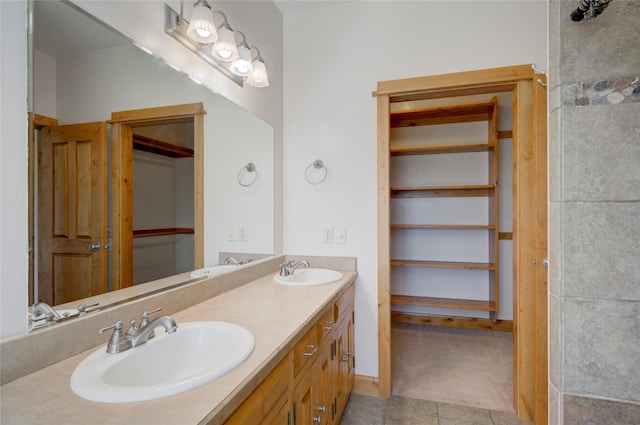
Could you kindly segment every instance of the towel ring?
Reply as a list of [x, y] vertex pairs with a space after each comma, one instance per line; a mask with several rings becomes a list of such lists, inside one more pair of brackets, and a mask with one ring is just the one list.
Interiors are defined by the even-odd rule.
[[[237, 180], [239, 184], [243, 187], [248, 187], [254, 184], [257, 179], [258, 174], [256, 169], [255, 164], [250, 162], [245, 166], [240, 169], [237, 176]], [[246, 183], [243, 183], [242, 178], [243, 174], [244, 175], [248, 173], [255, 173], [253, 174], [253, 178], [250, 182]]]
[[[325, 181], [328, 174], [328, 170], [324, 165], [323, 161], [318, 159], [308, 166], [305, 171], [305, 179], [309, 184], [316, 185], [320, 184]], [[324, 174], [319, 181], [313, 181], [309, 176], [309, 172], [312, 171], [312, 167], [317, 170], [324, 170]]]

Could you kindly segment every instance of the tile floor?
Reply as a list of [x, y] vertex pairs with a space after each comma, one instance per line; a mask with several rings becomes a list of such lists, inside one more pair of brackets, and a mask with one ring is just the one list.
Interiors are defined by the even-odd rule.
[[530, 425], [532, 422], [519, 421], [514, 413], [501, 411], [497, 411], [445, 403], [394, 396], [388, 399], [352, 394], [350, 397], [341, 421], [339, 425]]

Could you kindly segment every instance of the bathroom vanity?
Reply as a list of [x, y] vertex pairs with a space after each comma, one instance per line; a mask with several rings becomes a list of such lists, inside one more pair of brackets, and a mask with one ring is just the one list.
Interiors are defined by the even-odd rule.
[[[72, 423], [121, 424], [245, 424], [249, 423], [290, 424], [338, 424], [354, 380], [354, 335], [353, 331], [354, 303], [355, 260], [333, 266], [326, 262], [323, 267], [339, 269], [344, 277], [333, 283], [311, 286], [284, 285], [274, 281], [281, 256], [245, 271], [239, 270], [206, 279], [157, 295], [164, 313], [170, 314], [178, 324], [195, 321], [225, 321], [244, 327], [255, 336], [254, 351], [243, 363], [214, 381], [189, 391], [172, 396], [134, 403], [97, 403], [80, 398], [70, 390], [69, 379], [77, 365], [96, 350], [105, 349], [108, 335], [101, 335], [102, 344], [6, 383], [2, 388], [0, 420], [4, 424], [28, 424], [35, 423], [62, 424]], [[233, 287], [217, 295], [179, 311], [173, 311], [163, 303], [175, 301], [178, 305], [195, 292], [216, 285]], [[132, 319], [130, 305], [103, 311], [89, 320], [80, 319], [73, 326], [94, 327], [100, 316], [106, 327], [115, 316], [125, 323]], [[57, 344], [49, 338], [59, 332], [73, 329], [70, 323], [57, 325], [24, 338], [40, 338], [40, 343]], [[3, 355], [15, 353], [14, 348], [3, 341]], [[241, 276], [255, 274], [256, 270], [262, 275], [242, 283]], [[76, 343], [73, 335], [59, 343], [62, 350], [64, 345]], [[31, 349], [38, 350], [38, 344], [31, 343]], [[84, 330], [88, 333], [96, 332], [98, 328]], [[9, 364], [3, 360], [3, 369]]]

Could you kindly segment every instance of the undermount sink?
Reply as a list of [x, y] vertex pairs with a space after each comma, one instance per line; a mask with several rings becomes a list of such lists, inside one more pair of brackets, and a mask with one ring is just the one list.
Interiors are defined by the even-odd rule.
[[237, 265], [229, 264], [219, 264], [221, 265], [216, 265], [199, 269], [191, 272], [190, 277], [193, 278], [207, 277], [212, 276], [234, 269], [238, 267]]
[[70, 383], [72, 390], [80, 397], [93, 401], [111, 403], [133, 402], [155, 399], [184, 392], [213, 381], [233, 369], [241, 363], [252, 353], [255, 343], [254, 336], [245, 328], [228, 322], [210, 321], [178, 324], [178, 331], [167, 335], [161, 327], [155, 330], [156, 336], [145, 344], [116, 354], [108, 354], [103, 346], [81, 362], [73, 372]]
[[299, 286], [306, 286], [321, 285], [335, 282], [343, 278], [343, 276], [341, 272], [335, 270], [318, 268], [301, 268], [295, 270], [290, 276], [281, 276], [278, 274], [273, 277], [275, 282], [288, 285]]

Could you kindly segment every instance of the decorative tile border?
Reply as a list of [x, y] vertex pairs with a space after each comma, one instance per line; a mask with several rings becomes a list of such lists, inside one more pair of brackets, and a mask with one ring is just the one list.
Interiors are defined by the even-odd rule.
[[564, 106], [574, 106], [581, 107], [595, 105], [601, 105], [640, 102], [640, 76], [632, 76], [628, 77], [623, 77], [611, 80], [591, 80], [568, 84], [562, 88], [562, 102]]

